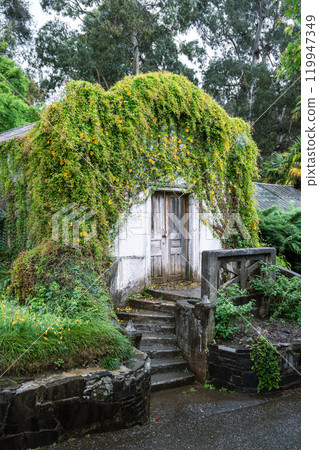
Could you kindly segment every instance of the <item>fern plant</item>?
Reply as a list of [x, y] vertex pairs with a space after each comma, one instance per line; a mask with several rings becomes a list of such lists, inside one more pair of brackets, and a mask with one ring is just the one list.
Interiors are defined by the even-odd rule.
[[280, 256], [284, 256], [291, 265], [292, 270], [300, 273], [301, 265], [301, 210], [298, 208], [294, 208], [292, 204], [291, 205], [289, 211], [285, 211], [276, 205], [264, 210], [258, 210], [260, 234], [261, 241], [271, 246], [276, 247], [277, 252]]

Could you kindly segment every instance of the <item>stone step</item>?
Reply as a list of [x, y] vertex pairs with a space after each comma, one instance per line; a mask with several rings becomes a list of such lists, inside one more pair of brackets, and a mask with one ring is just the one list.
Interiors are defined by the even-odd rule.
[[167, 345], [159, 346], [161, 345], [157, 345], [155, 346], [141, 346], [141, 351], [142, 351], [148, 354], [151, 359], [162, 358], [174, 358], [182, 356], [182, 353], [179, 348], [172, 346]]
[[133, 298], [129, 300], [129, 307], [145, 310], [158, 311], [163, 312], [167, 312], [173, 314], [174, 314], [175, 308], [175, 303], [173, 302], [170, 303], [156, 299], [152, 300]]
[[165, 300], [175, 302], [178, 300], [192, 299], [196, 300], [200, 300], [200, 296], [198, 297], [195, 295], [190, 295], [190, 294], [182, 291], [179, 293], [155, 289], [148, 288], [147, 290], [146, 288], [146, 292], [151, 295], [155, 298], [161, 297]]
[[176, 358], [159, 358], [151, 359], [151, 374], [161, 373], [165, 372], [166, 373], [180, 371], [184, 371], [186, 368], [188, 373], [187, 364], [187, 362], [183, 359], [178, 358], [174, 357]]
[[134, 312], [120, 311], [116, 312], [118, 318], [125, 321], [132, 320], [134, 324], [141, 323], [149, 323], [153, 324], [156, 323], [161, 324], [170, 323], [174, 323], [175, 318], [174, 315], [170, 315], [166, 313], [149, 311], [138, 311]]
[[177, 372], [158, 373], [151, 376], [151, 391], [154, 392], [162, 390], [167, 389], [173, 388], [185, 385], [191, 384], [195, 382], [195, 378], [194, 374], [190, 373], [186, 373], [182, 371], [175, 371]]
[[155, 346], [167, 344], [171, 346], [175, 346], [177, 345], [177, 341], [175, 337], [170, 335], [164, 336], [166, 335], [159, 335], [151, 333], [147, 334], [143, 334], [142, 337], [141, 344], [141, 348], [143, 347], [153, 345], [151, 346], [157, 345]]
[[175, 332], [175, 326], [173, 325], [168, 324], [168, 325], [164, 324], [160, 324], [154, 323], [155, 324], [143, 323], [135, 323], [134, 325], [137, 330], [142, 331], [142, 333], [149, 332], [164, 334], [169, 334], [173, 335]]

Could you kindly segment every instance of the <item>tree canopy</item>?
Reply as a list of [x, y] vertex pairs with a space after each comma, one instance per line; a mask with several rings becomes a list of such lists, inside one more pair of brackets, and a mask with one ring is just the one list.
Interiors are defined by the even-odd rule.
[[25, 0], [0, 0], [0, 41], [8, 43], [8, 54], [12, 56], [16, 47], [30, 41], [32, 34], [31, 28], [32, 22], [32, 17], [29, 8], [29, 3]]
[[283, 13], [280, 0], [244, 0], [239, 2], [235, 0], [198, 0], [198, 12], [196, 20], [201, 37], [214, 52], [204, 73], [203, 87], [232, 115], [239, 116], [253, 123], [253, 136], [264, 157], [274, 151], [283, 152], [298, 134], [298, 125], [292, 121], [291, 111], [295, 104], [295, 100], [299, 92], [299, 85], [289, 88], [283, 80], [278, 80], [277, 73], [277, 68], [281, 54], [287, 46], [291, 37], [284, 33], [285, 25], [279, 21]]
[[36, 39], [36, 56], [40, 67], [51, 67], [51, 72], [46, 81], [46, 87], [51, 88], [64, 83], [68, 79], [81, 79], [93, 82], [97, 82], [107, 89], [126, 75], [159, 70], [167, 70], [177, 73], [182, 73], [194, 80], [194, 71], [181, 62], [179, 55], [182, 51], [189, 56], [193, 54], [196, 48], [196, 43], [178, 44], [175, 38], [177, 34], [185, 30], [187, 21], [185, 4], [181, 15], [180, 6], [171, 0], [107, 0], [99, 1], [95, 0], [77, 1], [53, 0], [42, 0], [41, 4], [45, 11], [54, 11], [78, 21], [80, 26], [73, 30], [68, 23], [58, 18], [49, 22], [40, 30]]
[[18, 67], [16, 63], [9, 58], [0, 54], [0, 132], [13, 128], [38, 120], [39, 116], [37, 110], [28, 104], [27, 101], [28, 90], [30, 81], [24, 74], [22, 69]]

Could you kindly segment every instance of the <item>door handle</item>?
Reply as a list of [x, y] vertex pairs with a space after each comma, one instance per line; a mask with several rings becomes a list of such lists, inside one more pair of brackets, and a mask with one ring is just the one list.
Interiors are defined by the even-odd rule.
[[168, 238], [168, 234], [167, 231], [164, 231], [162, 237], [166, 238], [167, 236]]

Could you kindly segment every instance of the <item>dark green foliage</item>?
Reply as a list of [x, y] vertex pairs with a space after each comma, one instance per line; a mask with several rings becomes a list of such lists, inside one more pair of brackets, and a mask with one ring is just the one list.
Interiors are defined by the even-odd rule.
[[36, 52], [37, 58], [33, 65], [39, 67], [52, 67], [52, 72], [42, 85], [50, 89], [64, 83], [66, 79], [81, 80], [97, 82], [107, 89], [127, 75], [160, 70], [168, 70], [175, 73], [182, 73], [194, 81], [194, 71], [181, 62], [180, 54], [184, 53], [193, 59], [197, 54], [197, 47], [196, 42], [185, 44], [178, 44], [175, 38], [179, 32], [184, 31], [187, 23], [187, 10], [184, 5], [181, 16], [181, 8], [171, 0], [152, 1], [144, 0], [108, 0], [98, 1], [92, 0], [75, 2], [42, 0], [42, 6], [48, 11], [57, 11], [66, 16], [81, 20], [81, 24], [75, 31], [64, 21], [56, 19], [45, 24], [39, 32], [36, 41]]
[[253, 363], [252, 368], [256, 374], [258, 379], [258, 383], [257, 390], [259, 394], [264, 389], [266, 390], [279, 389], [280, 374], [279, 365], [279, 355], [276, 350], [274, 346], [263, 337], [261, 337], [257, 343], [252, 346], [251, 351], [251, 359]]
[[[289, 36], [284, 33], [285, 25], [278, 22], [283, 12], [279, 1], [263, 0], [199, 0], [196, 19], [197, 27], [202, 38], [212, 51], [212, 55], [207, 68], [203, 75], [203, 88], [223, 105], [230, 115], [242, 117], [254, 124], [254, 137], [262, 156], [268, 155], [275, 151], [281, 152], [285, 151], [299, 131], [299, 124], [292, 122], [291, 111], [295, 105], [297, 96], [300, 91], [300, 82], [287, 91], [288, 84], [282, 80], [278, 82], [276, 65], [278, 64], [280, 55], [294, 35]], [[274, 107], [268, 107], [276, 102]]]
[[264, 210], [258, 210], [260, 237], [261, 242], [276, 248], [278, 254], [284, 256], [291, 265], [292, 270], [300, 274], [301, 268], [301, 210], [292, 206], [289, 211], [283, 211], [279, 206], [273, 206]]
[[291, 319], [297, 322], [300, 327], [301, 325], [301, 279], [297, 277], [288, 278], [280, 274], [277, 268], [276, 273], [276, 283], [271, 276], [274, 270], [273, 266], [263, 263], [261, 269], [262, 276], [250, 281], [250, 285], [258, 292], [263, 293], [266, 297], [270, 297], [271, 301], [270, 306], [270, 321], [278, 317], [286, 319]]
[[237, 306], [233, 303], [233, 299], [239, 296], [247, 294], [247, 291], [238, 289], [240, 288], [236, 284], [227, 289], [220, 289], [218, 292], [218, 300], [216, 306], [214, 337], [216, 338], [229, 339], [239, 330], [238, 321], [243, 320], [248, 325], [251, 315], [250, 313], [253, 305], [253, 301], [250, 301], [246, 304]]

